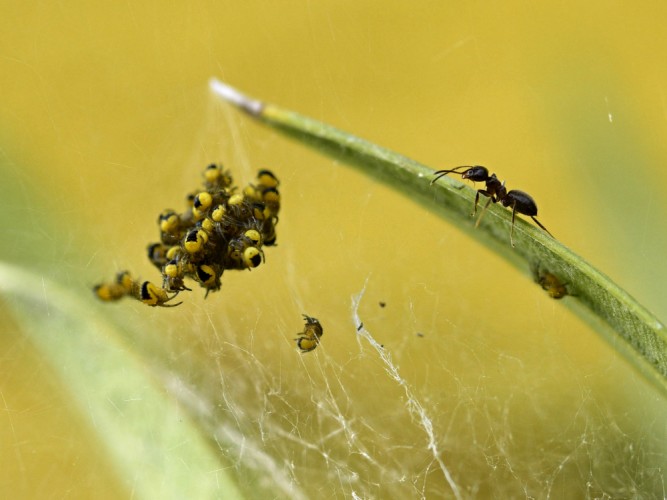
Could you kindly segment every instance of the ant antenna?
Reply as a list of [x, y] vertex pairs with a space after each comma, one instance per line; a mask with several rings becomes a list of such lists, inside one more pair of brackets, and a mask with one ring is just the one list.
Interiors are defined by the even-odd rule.
[[471, 167], [467, 166], [460, 166], [449, 170], [439, 170], [435, 172], [436, 176], [430, 181], [430, 185], [432, 185], [439, 179], [445, 176], [450, 173], [455, 173], [463, 176], [463, 172], [458, 172], [459, 169], [468, 169]]

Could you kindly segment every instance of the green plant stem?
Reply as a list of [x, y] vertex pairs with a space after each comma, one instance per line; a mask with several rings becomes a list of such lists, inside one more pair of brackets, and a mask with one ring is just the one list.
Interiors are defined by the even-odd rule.
[[326, 124], [286, 109], [251, 98], [226, 84], [214, 79], [210, 83], [213, 92], [259, 121], [326, 154], [358, 168], [367, 174], [393, 187], [454, 224], [526, 273], [537, 267], [554, 275], [567, 284], [569, 296], [564, 302], [588, 322], [601, 334], [644, 375], [667, 395], [667, 335], [664, 325], [652, 314], [606, 276], [562, 244], [537, 227], [517, 217], [514, 230], [514, 249], [509, 244], [511, 211], [495, 204], [490, 206], [476, 231], [470, 213], [476, 191], [456, 179], [444, 177], [431, 186], [434, 170], [406, 157]]

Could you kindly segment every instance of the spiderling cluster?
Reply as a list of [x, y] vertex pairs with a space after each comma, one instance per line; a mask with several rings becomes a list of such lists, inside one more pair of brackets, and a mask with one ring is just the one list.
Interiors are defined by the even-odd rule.
[[208, 292], [220, 290], [223, 271], [231, 269], [251, 269], [260, 265], [264, 259], [263, 246], [276, 245], [276, 227], [280, 206], [279, 181], [271, 171], [259, 170], [255, 184], [250, 184], [237, 194], [231, 175], [221, 165], [211, 164], [204, 171], [204, 190], [194, 192], [187, 196], [188, 206], [183, 214], [170, 209], [163, 211], [158, 218], [160, 241], [148, 245], [148, 259], [162, 272], [162, 287], [147, 281], [135, 280], [128, 271], [119, 271], [114, 282], [100, 284], [94, 287], [97, 297], [104, 301], [116, 301], [128, 295], [150, 306], [172, 307], [181, 303], [167, 304], [183, 290], [192, 291], [185, 284], [185, 277], [195, 281]]

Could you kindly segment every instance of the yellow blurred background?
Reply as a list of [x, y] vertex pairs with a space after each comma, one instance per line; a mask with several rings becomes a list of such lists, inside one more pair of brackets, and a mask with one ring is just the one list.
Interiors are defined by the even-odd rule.
[[[229, 418], [289, 478], [276, 497], [452, 497], [453, 491], [431, 451], [422, 420], [405, 403], [417, 399], [432, 422], [439, 454], [464, 498], [495, 496], [649, 496], [661, 494], [666, 463], [664, 401], [597, 333], [497, 256], [444, 221], [360, 173], [255, 124], [212, 98], [207, 82], [213, 75], [252, 95], [326, 122], [438, 168], [480, 163], [537, 200], [540, 221], [562, 242], [608, 275], [664, 321], [667, 315], [664, 297], [667, 200], [661, 187], [667, 180], [667, 40], [665, 3], [593, 2], [293, 2], [220, 2], [182, 3], [19, 3], [5, 6], [0, 21], [0, 153], [3, 236], [0, 240], [0, 259], [33, 269], [90, 299], [90, 314], [109, 314], [121, 322], [151, 325], [146, 335], [167, 346], [169, 369], [198, 388], [206, 399], [227, 408], [212, 420]], [[94, 303], [89, 287], [126, 267], [146, 279], [158, 279], [143, 250], [158, 237], [155, 219], [163, 208], [183, 208], [183, 196], [197, 187], [204, 165], [222, 160], [244, 186], [259, 168], [270, 168], [280, 177], [283, 200], [277, 247], [266, 249], [266, 265], [250, 273], [226, 273], [221, 291], [207, 299], [196, 289], [177, 310], [153, 310], [131, 301], [110, 305]], [[0, 497], [130, 497], [133, 481], [116, 471], [92, 422], [58, 377], [58, 361], [34, 346], [6, 314], [0, 342]], [[305, 356], [295, 351], [293, 337], [302, 326], [302, 312], [320, 318], [326, 330], [321, 347]], [[385, 351], [377, 351], [356, 335], [350, 298], [364, 289], [358, 316]], [[240, 460], [233, 468], [248, 497], [261, 490], [258, 470]], [[386, 355], [399, 368], [405, 387], [389, 376]]]

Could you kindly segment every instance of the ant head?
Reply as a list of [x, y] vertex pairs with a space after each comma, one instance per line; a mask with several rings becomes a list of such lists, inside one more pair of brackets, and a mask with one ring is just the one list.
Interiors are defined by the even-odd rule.
[[462, 175], [462, 179], [468, 179], [474, 182], [484, 182], [489, 179], [488, 168], [481, 166], [477, 165], [471, 167], [465, 171]]

